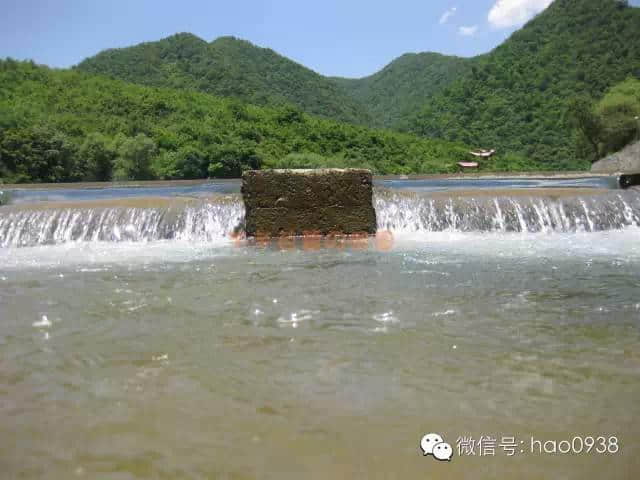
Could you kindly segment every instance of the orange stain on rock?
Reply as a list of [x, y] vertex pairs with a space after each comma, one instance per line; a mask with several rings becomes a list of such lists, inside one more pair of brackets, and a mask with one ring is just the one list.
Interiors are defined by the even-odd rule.
[[283, 236], [283, 237], [278, 238], [277, 243], [279, 249], [282, 250], [288, 251], [295, 250], [296, 248], [296, 241], [295, 237], [287, 237]]
[[387, 230], [388, 231], [380, 231], [376, 234], [375, 241], [376, 250], [385, 252], [390, 251], [393, 249], [394, 242], [394, 238], [392, 232]]
[[323, 245], [323, 237], [319, 236], [302, 236], [302, 245], [304, 250], [313, 251], [320, 250]]

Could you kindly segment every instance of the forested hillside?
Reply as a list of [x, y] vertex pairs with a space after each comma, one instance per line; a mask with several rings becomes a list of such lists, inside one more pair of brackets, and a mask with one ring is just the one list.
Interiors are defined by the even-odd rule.
[[[227, 36], [210, 43], [186, 33], [128, 48], [104, 51], [71, 70], [51, 70], [28, 62], [0, 61], [0, 176], [3, 181], [50, 181], [237, 176], [246, 168], [272, 167], [365, 166], [379, 173], [441, 173], [454, 171], [456, 161], [468, 158], [468, 148], [497, 148], [498, 156], [481, 163], [484, 170], [587, 170], [590, 162], [633, 139], [638, 106], [634, 103], [640, 71], [640, 10], [621, 0], [558, 0], [492, 52], [469, 60], [430, 53], [403, 55], [376, 74], [359, 80], [324, 77], [267, 49]], [[403, 130], [410, 133], [372, 130], [364, 125]]]
[[419, 53], [417, 54], [406, 54], [396, 59], [380, 71], [370, 76], [360, 79], [333, 78], [335, 82], [342, 87], [355, 99], [367, 107], [371, 118], [371, 124], [391, 128], [403, 125], [411, 115], [416, 113], [427, 99], [440, 92], [460, 76], [469, 71], [474, 60], [434, 53]]
[[610, 89], [603, 98], [594, 104], [583, 98], [575, 99], [570, 106], [570, 118], [578, 133], [576, 147], [579, 157], [594, 161], [623, 149], [626, 145], [634, 141], [640, 140], [640, 79], [629, 78]]
[[470, 73], [458, 79], [426, 103], [423, 110], [410, 121], [410, 130], [424, 136], [442, 138], [505, 151], [519, 152], [527, 157], [544, 163], [548, 169], [571, 169], [586, 168], [589, 161], [576, 155], [575, 136], [567, 110], [576, 97], [601, 98], [608, 88], [630, 76], [640, 77], [640, 9], [628, 6], [625, 0], [556, 0], [552, 5], [490, 54], [475, 59]]
[[361, 79], [326, 78], [268, 49], [259, 48], [245, 41], [224, 37], [208, 43], [190, 34], [179, 34], [163, 40], [123, 49], [108, 50], [82, 62], [77, 68], [87, 72], [105, 74], [130, 82], [154, 86], [197, 90], [268, 106], [291, 104], [306, 112], [357, 124], [406, 130], [428, 138], [441, 138], [528, 157], [550, 169], [581, 169], [589, 167], [583, 150], [576, 148], [576, 135], [567, 110], [577, 97], [595, 102], [612, 86], [630, 76], [640, 76], [640, 9], [631, 7], [624, 0], [556, 0], [551, 6], [489, 54], [467, 59], [428, 53], [403, 55], [375, 74]]
[[269, 49], [257, 47], [246, 41], [230, 37], [222, 37], [209, 43], [191, 34], [182, 33], [157, 41], [126, 48], [107, 50], [80, 63], [76, 68], [85, 72], [103, 74], [129, 82], [152, 86], [189, 89], [235, 98], [254, 104], [276, 106], [289, 103], [309, 113], [360, 124], [369, 124], [369, 114], [361, 104], [350, 97], [332, 81], [295, 62], [284, 57]]
[[[47, 69], [31, 62], [0, 61], [0, 182], [48, 182], [86, 180], [177, 178], [236, 177], [246, 168], [279, 167], [367, 167], [380, 174], [436, 173], [454, 171], [456, 162], [466, 157], [467, 148], [463, 145], [387, 131], [379, 131], [311, 116], [291, 107], [270, 108], [258, 107], [189, 90], [165, 89], [142, 86], [77, 71]], [[512, 162], [518, 168], [530, 168], [531, 165]]]

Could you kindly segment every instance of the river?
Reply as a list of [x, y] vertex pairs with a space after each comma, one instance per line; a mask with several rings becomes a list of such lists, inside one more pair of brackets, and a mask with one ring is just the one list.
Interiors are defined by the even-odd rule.
[[[258, 243], [244, 240], [239, 227], [244, 211], [234, 182], [116, 189], [27, 189], [12, 192], [12, 204], [0, 208], [0, 470], [3, 478], [155, 478], [298, 479], [356, 478], [537, 479], [638, 478], [640, 468], [640, 192], [615, 190], [608, 180], [503, 180], [470, 183], [386, 180], [377, 183], [375, 199], [380, 235], [370, 239], [288, 239]], [[439, 462], [420, 453], [420, 438], [428, 432], [439, 433], [455, 452], [450, 462]], [[591, 452], [565, 454], [531, 451], [531, 444], [576, 439], [597, 442]], [[597, 437], [606, 438], [606, 452], [598, 453]], [[465, 449], [473, 439], [475, 455]]]

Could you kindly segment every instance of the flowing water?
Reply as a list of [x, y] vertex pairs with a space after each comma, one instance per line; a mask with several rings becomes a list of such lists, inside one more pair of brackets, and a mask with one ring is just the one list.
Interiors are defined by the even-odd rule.
[[[224, 478], [235, 479], [268, 478], [634, 479], [640, 476], [640, 192], [605, 189], [606, 184], [552, 185], [474, 184], [474, 190], [441, 194], [439, 185], [390, 181], [377, 189], [375, 199], [380, 235], [373, 240], [286, 239], [262, 244], [241, 239], [243, 207], [235, 186], [163, 190], [47, 190], [14, 192], [11, 205], [0, 207], [0, 478]], [[560, 441], [605, 436], [608, 451], [570, 454], [531, 452], [531, 441]], [[433, 431], [453, 445], [453, 461], [441, 463], [420, 454], [420, 438]], [[472, 456], [462, 447], [485, 437]], [[527, 190], [552, 186], [558, 190]]]

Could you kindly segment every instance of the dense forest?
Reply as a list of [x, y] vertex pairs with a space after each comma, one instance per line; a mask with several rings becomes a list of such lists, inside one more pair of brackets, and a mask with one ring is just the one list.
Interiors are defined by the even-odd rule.
[[131, 47], [107, 50], [83, 61], [75, 68], [85, 72], [105, 75], [129, 82], [151, 86], [194, 90], [232, 98], [261, 106], [280, 106], [284, 103], [293, 105], [308, 113], [367, 126], [392, 128], [405, 124], [409, 115], [416, 112], [426, 99], [439, 92], [462, 74], [470, 71], [473, 60], [433, 53], [406, 54], [396, 59], [380, 71], [363, 79], [326, 78], [270, 50], [233, 37], [221, 37], [210, 43], [191, 34], [181, 33], [158, 41], [144, 43]]
[[227, 36], [209, 43], [191, 34], [182, 34], [128, 48], [107, 50], [69, 70], [55, 70], [28, 62], [0, 61], [0, 182], [198, 178], [238, 176], [246, 168], [348, 166], [368, 167], [378, 174], [452, 173], [471, 148], [497, 148], [498, 156], [480, 163], [485, 171], [546, 170], [584, 170], [596, 159], [620, 148], [638, 135], [638, 85], [640, 77], [640, 10], [621, 0], [555, 0], [549, 7], [490, 53], [469, 59], [427, 53], [403, 55], [376, 74], [362, 79], [326, 78], [270, 50]]
[[599, 100], [607, 89], [629, 76], [640, 76], [640, 9], [631, 7], [624, 0], [556, 0], [552, 5], [490, 53], [469, 59], [427, 53], [403, 55], [376, 74], [362, 79], [325, 78], [271, 51], [231, 38], [221, 38], [209, 44], [191, 35], [183, 34], [125, 49], [109, 50], [81, 63], [77, 68], [90, 72], [107, 74], [127, 81], [165, 87], [190, 88], [265, 105], [279, 105], [286, 100], [306, 112], [364, 125], [407, 131], [430, 138], [440, 138], [526, 157], [550, 170], [585, 169], [590, 164], [576, 144], [574, 126], [570, 119], [569, 108], [575, 98]]
[[471, 66], [474, 60], [434, 53], [421, 53], [417, 54], [406, 54], [396, 59], [380, 71], [370, 76], [360, 79], [333, 78], [348, 94], [368, 108], [371, 118], [370, 125], [393, 128], [404, 124], [409, 117], [417, 112], [426, 99], [440, 92], [460, 76], [471, 70]]
[[191, 34], [181, 33], [159, 41], [145, 43], [127, 48], [107, 50], [80, 63], [76, 68], [89, 73], [105, 74], [128, 82], [160, 87], [191, 89], [220, 96], [231, 97], [253, 104], [276, 106], [291, 104], [308, 113], [353, 123], [368, 124], [370, 119], [366, 107], [350, 97], [332, 81], [295, 62], [280, 55], [270, 49], [257, 47], [249, 42], [231, 37], [221, 37], [209, 43]]
[[[290, 106], [275, 108], [258, 107], [193, 91], [147, 87], [71, 70], [56, 71], [26, 62], [0, 61], [0, 177], [6, 182], [52, 182], [82, 180], [177, 179], [216, 177], [237, 177], [246, 168], [351, 166], [366, 167], [380, 174], [438, 173], [454, 171], [456, 162], [467, 157], [467, 149], [464, 145], [338, 122], [306, 114]], [[511, 162], [506, 156], [495, 160], [522, 169], [533, 167], [520, 159]]]
[[427, 100], [421, 112], [410, 121], [410, 131], [426, 136], [497, 148], [502, 151], [516, 152], [545, 164], [548, 169], [578, 169], [587, 167], [588, 161], [575, 150], [575, 137], [568, 109], [576, 96], [594, 101], [600, 98], [608, 88], [630, 76], [640, 77], [640, 9], [628, 6], [627, 2], [618, 0], [556, 0], [551, 6], [489, 54], [475, 59], [470, 73], [459, 78], [437, 95]]

